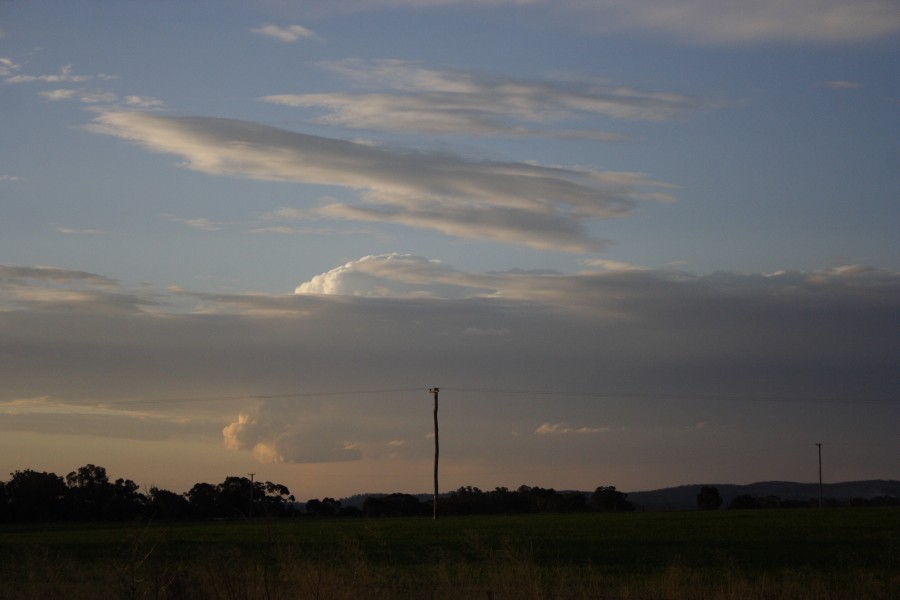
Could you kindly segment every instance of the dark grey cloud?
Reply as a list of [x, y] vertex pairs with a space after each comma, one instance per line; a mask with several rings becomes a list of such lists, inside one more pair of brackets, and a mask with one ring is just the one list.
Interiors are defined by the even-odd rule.
[[[119, 419], [121, 435], [140, 439], [218, 431], [224, 446], [270, 464], [319, 462], [381, 464], [429, 455], [430, 385], [447, 391], [446, 434], [466, 444], [450, 444], [449, 457], [459, 475], [539, 465], [570, 465], [573, 476], [591, 467], [584, 453], [606, 452], [620, 460], [660, 466], [656, 453], [689, 452], [693, 444], [777, 444], [782, 435], [802, 436], [803, 428], [848, 442], [892, 444], [884, 425], [898, 416], [896, 358], [900, 353], [900, 280], [894, 273], [861, 267], [769, 275], [697, 274], [665, 270], [615, 270], [568, 275], [535, 272], [469, 273], [420, 257], [397, 255], [350, 262], [298, 286], [303, 293], [288, 295], [179, 293], [169, 307], [194, 306], [167, 313], [20, 309], [0, 313], [0, 430], [42, 432], [83, 430], [89, 434]], [[891, 462], [875, 454], [869, 468], [885, 472]], [[79, 406], [66, 426], [59, 411], [72, 403]], [[39, 410], [25, 415], [20, 408], [31, 401]]]

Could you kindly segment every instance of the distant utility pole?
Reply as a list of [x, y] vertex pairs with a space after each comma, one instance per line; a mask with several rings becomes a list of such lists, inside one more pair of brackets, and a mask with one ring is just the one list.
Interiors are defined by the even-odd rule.
[[818, 457], [819, 479], [819, 507], [822, 508], [823, 506], [823, 495], [822, 472], [822, 456], [821, 451], [822, 443], [815, 443], [818, 448]]
[[439, 445], [438, 428], [438, 402], [439, 388], [436, 387], [429, 390], [434, 399], [434, 434], [435, 450], [434, 459], [434, 485], [433, 508], [433, 520], [437, 519], [438, 512], [437, 508], [439, 491], [438, 476]]
[[249, 473], [250, 481], [250, 485], [249, 502], [250, 500], [249, 509], [249, 518], [252, 519], [253, 515], [253, 484], [255, 473]]

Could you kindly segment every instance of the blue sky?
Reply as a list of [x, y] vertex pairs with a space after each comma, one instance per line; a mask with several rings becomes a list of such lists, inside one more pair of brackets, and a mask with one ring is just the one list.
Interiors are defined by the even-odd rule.
[[684, 483], [814, 479], [815, 442], [835, 450], [831, 479], [898, 478], [897, 441], [900, 287], [897, 223], [900, 12], [894, 2], [652, 0], [556, 1], [401, 0], [317, 2], [1, 2], [0, 16], [0, 374], [1, 473], [27, 467], [64, 473], [90, 461], [141, 483], [182, 490], [197, 481], [257, 470], [305, 498], [383, 490], [428, 491], [430, 484], [430, 386], [440, 386], [446, 399], [445, 485], [651, 488]]

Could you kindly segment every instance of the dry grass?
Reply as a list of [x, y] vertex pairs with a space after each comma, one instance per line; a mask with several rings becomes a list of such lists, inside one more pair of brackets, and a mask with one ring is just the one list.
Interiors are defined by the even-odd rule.
[[[277, 600], [286, 599], [337, 600], [397, 600], [411, 598], [437, 600], [552, 600], [593, 599], [616, 600], [841, 600], [848, 599], [900, 600], [900, 576], [894, 555], [895, 514], [890, 514], [880, 530], [877, 521], [855, 541], [845, 539], [819, 556], [786, 561], [772, 549], [778, 560], [731, 551], [733, 539], [719, 540], [714, 549], [671, 529], [652, 535], [638, 530], [652, 522], [635, 515], [601, 521], [596, 533], [581, 536], [605, 545], [620, 543], [617, 553], [575, 544], [578, 532], [591, 525], [562, 519], [542, 521], [528, 520], [447, 520], [440, 533], [427, 521], [390, 520], [348, 523], [152, 526], [35, 531], [17, 540], [15, 532], [0, 530], [0, 598], [69, 598]], [[615, 541], [599, 539], [603, 531], [611, 532], [623, 526]], [[629, 544], [628, 526], [645, 541]], [[713, 560], [704, 558], [712, 551], [721, 554]], [[555, 531], [554, 545], [547, 541]]]

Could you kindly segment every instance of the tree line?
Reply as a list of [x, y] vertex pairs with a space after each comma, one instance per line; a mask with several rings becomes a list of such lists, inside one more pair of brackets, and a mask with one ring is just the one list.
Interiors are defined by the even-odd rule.
[[[144, 519], [239, 519], [257, 517], [411, 516], [432, 514], [432, 500], [421, 500], [415, 496], [401, 493], [367, 496], [361, 507], [345, 506], [333, 498], [315, 499], [300, 504], [287, 487], [278, 483], [257, 481], [245, 477], [229, 476], [219, 484], [197, 483], [188, 491], [180, 494], [154, 486], [144, 493], [133, 480], [120, 478], [112, 481], [104, 467], [88, 464], [63, 477], [51, 472], [21, 470], [11, 473], [9, 481], [0, 481], [0, 522], [113, 521]], [[514, 490], [499, 487], [492, 491], [483, 491], [476, 487], [462, 487], [439, 498], [439, 512], [445, 515], [545, 513], [592, 511], [634, 511], [634, 505], [614, 486], [600, 486], [591, 495], [580, 492], [565, 492], [523, 485]]]
[[219, 484], [197, 483], [186, 493], [180, 494], [153, 486], [145, 494], [131, 479], [110, 480], [105, 468], [89, 463], [63, 477], [54, 473], [29, 470], [15, 471], [7, 482], [0, 482], [0, 522], [95, 521], [114, 521], [144, 519], [226, 519], [256, 516], [287, 516], [296, 510], [294, 497], [284, 485], [268, 482], [251, 481], [245, 477], [228, 477]]
[[[0, 481], [0, 522], [101, 521], [117, 521], [143, 519], [179, 520], [238, 519], [261, 517], [390, 517], [431, 515], [433, 511], [432, 499], [401, 493], [366, 496], [360, 506], [346, 505], [333, 498], [311, 499], [304, 503], [299, 502], [286, 486], [268, 481], [254, 481], [245, 477], [228, 476], [219, 484], [195, 483], [188, 492], [180, 494], [153, 486], [145, 493], [130, 479], [110, 479], [104, 467], [88, 464], [63, 477], [53, 473], [30, 470], [15, 471], [7, 482]], [[613, 486], [599, 486], [591, 493], [567, 491], [523, 485], [513, 490], [500, 486], [489, 492], [468, 485], [439, 497], [439, 514], [446, 515], [564, 513], [581, 512], [631, 512], [638, 508]], [[817, 500], [802, 502], [783, 500], [773, 496], [761, 497], [744, 495], [733, 498], [727, 505], [728, 509], [790, 508], [819, 506]], [[704, 485], [697, 497], [697, 508], [701, 510], [718, 510], [724, 503], [717, 488]], [[891, 496], [871, 499], [856, 499], [848, 503], [853, 506], [897, 506], [900, 500]], [[842, 503], [827, 499], [825, 506], [837, 506]]]

